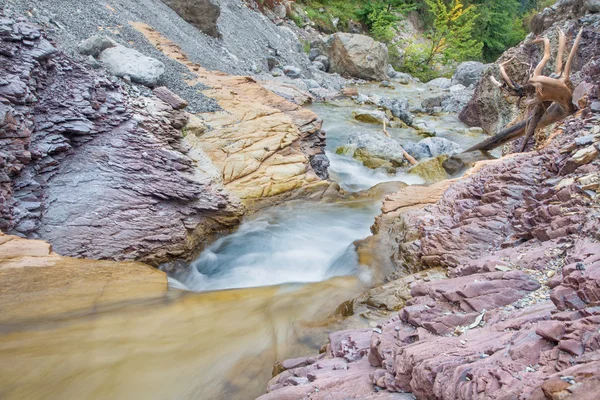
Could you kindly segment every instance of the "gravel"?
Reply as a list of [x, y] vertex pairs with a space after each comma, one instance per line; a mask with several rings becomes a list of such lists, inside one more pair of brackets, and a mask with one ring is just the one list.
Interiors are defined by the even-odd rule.
[[[251, 75], [261, 78], [272, 77], [268, 74], [267, 57], [275, 57], [281, 61], [281, 65], [292, 65], [302, 69], [306, 78], [312, 78], [316, 75], [296, 36], [289, 28], [276, 26], [269, 19], [236, 0], [221, 0], [221, 17], [217, 20], [222, 39], [206, 35], [182, 19], [173, 11], [159, 0], [109, 0], [105, 1], [93, 0], [0, 0], [7, 15], [27, 16], [33, 21], [46, 27], [62, 49], [79, 58], [76, 49], [80, 42], [96, 34], [103, 34], [126, 46], [134, 48], [147, 56], [155, 58], [164, 63], [166, 69], [158, 84], [167, 86], [190, 103], [189, 112], [207, 112], [219, 110], [216, 101], [197, 92], [207, 87], [200, 85], [192, 88], [184, 81], [192, 77], [187, 68], [164, 55], [145, 39], [143, 35], [130, 26], [129, 22], [143, 22], [158, 30], [163, 36], [179, 45], [191, 60], [210, 70], [217, 70], [236, 75]], [[323, 77], [319, 75], [318, 80], [322, 81]]]

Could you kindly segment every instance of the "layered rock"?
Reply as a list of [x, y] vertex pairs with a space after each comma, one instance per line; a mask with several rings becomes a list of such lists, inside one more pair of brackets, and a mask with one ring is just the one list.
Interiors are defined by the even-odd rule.
[[187, 55], [175, 44], [147, 25], [134, 24], [154, 45], [163, 50], [165, 54], [183, 64], [194, 77], [190, 85], [200, 83], [212, 86], [203, 93], [216, 100], [224, 111], [200, 114], [208, 129], [199, 135], [186, 137], [187, 142], [208, 156], [218, 169], [220, 180], [228, 190], [241, 198], [245, 204], [253, 207], [269, 204], [302, 194], [321, 193], [329, 187], [327, 170], [328, 162], [324, 154], [325, 134], [321, 129], [323, 123], [314, 113], [275, 94], [250, 77], [231, 76], [218, 72], [208, 71], [188, 59]]
[[115, 80], [101, 76], [56, 50], [37, 26], [4, 18], [0, 22], [1, 55], [0, 110], [0, 164], [2, 176], [0, 191], [0, 227], [3, 231], [30, 238], [40, 238], [51, 242], [58, 253], [77, 257], [124, 260], [137, 259], [156, 264], [175, 257], [188, 257], [217, 231], [235, 226], [243, 211], [238, 201], [196, 168], [182, 145], [182, 128], [187, 122], [187, 115], [154, 96], [138, 97], [131, 95]]
[[[338, 398], [331, 392], [343, 393], [342, 398], [401, 398], [407, 391], [420, 399], [558, 399], [562, 398], [593, 399], [600, 386], [600, 310], [600, 256], [600, 217], [597, 210], [600, 199], [600, 157], [592, 150], [600, 148], [600, 114], [593, 112], [590, 106], [558, 128], [545, 148], [534, 152], [481, 163], [465, 178], [420, 188], [408, 187], [386, 198], [381, 216], [374, 227], [375, 237], [358, 245], [362, 262], [382, 264], [388, 280], [381, 300], [372, 300], [373, 293], [366, 295], [372, 309], [401, 310], [371, 329], [342, 331], [331, 333], [325, 351], [317, 357], [298, 360], [272, 379], [262, 399]], [[446, 267], [448, 279], [434, 280], [417, 275], [410, 278], [410, 298], [406, 294], [406, 284], [401, 276], [433, 267]], [[594, 104], [598, 91], [594, 87], [587, 104]], [[344, 308], [345, 315], [354, 312], [356, 301]], [[585, 73], [596, 82], [595, 74]]]

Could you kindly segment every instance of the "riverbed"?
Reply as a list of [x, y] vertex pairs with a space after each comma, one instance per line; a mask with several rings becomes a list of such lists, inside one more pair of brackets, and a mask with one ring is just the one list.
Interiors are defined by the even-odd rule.
[[[379, 214], [381, 197], [367, 197], [359, 200], [316, 203], [296, 201], [253, 214], [233, 233], [218, 240], [202, 252], [187, 271], [170, 277], [172, 290], [165, 296], [142, 302], [114, 305], [107, 309], [95, 309], [49, 321], [34, 321], [14, 326], [4, 326], [0, 339], [0, 357], [15, 361], [0, 364], [1, 398], [52, 399], [253, 399], [263, 393], [275, 361], [315, 353], [326, 341], [338, 305], [360, 293], [372, 283], [372, 272], [359, 264], [353, 242], [368, 236], [375, 216]], [[384, 135], [380, 126], [361, 123], [352, 119], [352, 111], [361, 107], [347, 99], [326, 103], [313, 104], [310, 108], [322, 118], [327, 135], [327, 154], [331, 160], [330, 177], [349, 193], [365, 190], [383, 182], [398, 181], [411, 185], [424, 183], [420, 177], [403, 172], [390, 174], [382, 170], [371, 170], [349, 157], [336, 154], [337, 147], [344, 145], [351, 133], [359, 130], [368, 134]], [[479, 141], [454, 115], [419, 116], [440, 135], [456, 142], [465, 148]], [[408, 97], [411, 102], [419, 102], [433, 90], [426, 85], [400, 86], [392, 91], [371, 84], [358, 87], [361, 93]], [[424, 138], [412, 129], [388, 128], [390, 135], [402, 141], [418, 141]]]

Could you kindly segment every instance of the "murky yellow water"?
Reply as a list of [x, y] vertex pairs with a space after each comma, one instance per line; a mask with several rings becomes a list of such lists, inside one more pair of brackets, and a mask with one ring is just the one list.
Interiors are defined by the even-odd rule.
[[0, 326], [0, 399], [232, 399], [253, 399], [264, 392], [274, 362], [285, 358], [313, 354], [326, 341], [327, 319], [341, 302], [356, 295], [363, 289], [356, 278], [336, 278], [322, 283], [203, 293], [171, 292], [163, 298], [101, 310], [52, 322], [33, 321], [26, 324]]

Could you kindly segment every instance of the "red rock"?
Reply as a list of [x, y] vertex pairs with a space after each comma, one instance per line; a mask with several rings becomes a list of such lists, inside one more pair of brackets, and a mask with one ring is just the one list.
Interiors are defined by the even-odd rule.
[[543, 321], [539, 322], [535, 333], [547, 340], [558, 343], [562, 338], [565, 334], [565, 323], [558, 321]]

